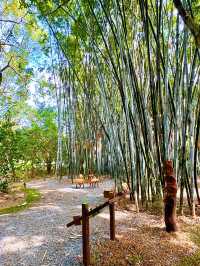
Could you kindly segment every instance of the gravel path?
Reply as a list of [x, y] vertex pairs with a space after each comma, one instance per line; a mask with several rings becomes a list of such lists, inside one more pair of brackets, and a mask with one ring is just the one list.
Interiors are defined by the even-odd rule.
[[[113, 185], [111, 181], [106, 181], [97, 188], [76, 189], [70, 184], [59, 183], [55, 180], [49, 180], [43, 181], [39, 180], [28, 184], [29, 187], [36, 188], [40, 190], [43, 195], [41, 201], [25, 211], [14, 214], [4, 215], [0, 215], [0, 266], [36, 266], [59, 265], [65, 266], [80, 265], [81, 257], [81, 226], [66, 228], [66, 223], [71, 221], [73, 215], [79, 215], [81, 212], [81, 203], [87, 201], [91, 207], [104, 201], [102, 194], [103, 190], [110, 189]], [[91, 220], [91, 236], [93, 240], [98, 238], [109, 237], [109, 217], [107, 210]]]

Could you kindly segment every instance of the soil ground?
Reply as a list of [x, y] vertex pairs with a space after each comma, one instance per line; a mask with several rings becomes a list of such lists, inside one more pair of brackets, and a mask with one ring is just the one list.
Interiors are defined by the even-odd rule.
[[[60, 183], [57, 180], [51, 179], [45, 180], [37, 180], [28, 184], [28, 187], [37, 188], [42, 193], [42, 197], [41, 201], [36, 203], [30, 208], [22, 212], [0, 216], [0, 265], [5, 266], [37, 266], [41, 265], [46, 266], [66, 266], [81, 265], [81, 226], [73, 226], [67, 229], [66, 224], [71, 221], [73, 216], [81, 214], [81, 202], [88, 202], [91, 208], [105, 201], [103, 197], [103, 191], [113, 187], [113, 182], [109, 180], [104, 181], [99, 188], [90, 188], [87, 186], [83, 189], [77, 189], [66, 180]], [[161, 214], [155, 215], [151, 213], [145, 212], [136, 213], [134, 205], [129, 205], [127, 209], [119, 206], [116, 212], [116, 241], [109, 241], [109, 214], [107, 209], [94, 218], [90, 219], [90, 236], [92, 243], [92, 261], [93, 265], [106, 266], [140, 265], [145, 266], [151, 266], [200, 265], [200, 256], [196, 258], [192, 264], [180, 264], [182, 259], [200, 251], [198, 241], [194, 241], [192, 235], [199, 239], [200, 237], [200, 218], [193, 219], [189, 216], [182, 216], [178, 217], [179, 232], [173, 234], [169, 234], [164, 231], [164, 222]]]

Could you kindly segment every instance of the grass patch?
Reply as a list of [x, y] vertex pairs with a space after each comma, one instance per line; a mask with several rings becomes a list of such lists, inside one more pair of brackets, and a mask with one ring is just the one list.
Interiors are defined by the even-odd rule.
[[200, 264], [200, 251], [198, 251], [191, 255], [183, 258], [177, 265], [178, 266], [199, 266]]
[[100, 261], [100, 257], [101, 255], [98, 250], [97, 251], [96, 249], [92, 251], [90, 263], [92, 264], [90, 265], [98, 265], [99, 261]]
[[192, 229], [190, 233], [190, 237], [193, 242], [200, 248], [200, 226], [198, 225], [193, 228]]
[[130, 265], [140, 265], [142, 263], [143, 259], [141, 255], [139, 255], [135, 254], [137, 255], [132, 255], [130, 256], [129, 254], [128, 259], [129, 266]]
[[147, 210], [148, 213], [159, 216], [164, 214], [163, 213], [164, 204], [162, 199], [157, 199], [155, 200], [150, 204], [149, 205], [148, 209]]
[[199, 247], [198, 251], [188, 256], [183, 257], [181, 260], [177, 265], [178, 266], [199, 266], [200, 264], [200, 226], [198, 225], [197, 224], [190, 232], [190, 238], [194, 244], [195, 244]]
[[40, 197], [41, 199], [41, 195], [40, 193], [37, 189], [27, 188], [28, 189], [23, 189], [23, 191], [25, 194], [25, 200], [21, 203], [15, 206], [0, 209], [0, 215], [2, 214], [15, 213], [19, 211], [23, 210], [29, 207], [35, 202], [39, 201]]

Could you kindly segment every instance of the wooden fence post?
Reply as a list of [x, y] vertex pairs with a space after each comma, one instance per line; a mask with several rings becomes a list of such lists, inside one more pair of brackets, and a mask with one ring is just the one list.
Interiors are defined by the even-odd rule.
[[115, 240], [115, 203], [113, 202], [109, 204], [110, 220], [110, 238], [111, 240]]
[[86, 204], [82, 204], [82, 233], [83, 255], [83, 262], [84, 266], [89, 266], [90, 262], [90, 252], [89, 235], [89, 212], [88, 205]]

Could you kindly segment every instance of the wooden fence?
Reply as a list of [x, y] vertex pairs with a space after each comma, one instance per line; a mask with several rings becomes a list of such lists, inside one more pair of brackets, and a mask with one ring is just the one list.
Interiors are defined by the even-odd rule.
[[90, 265], [90, 240], [89, 235], [90, 237], [89, 219], [99, 214], [100, 211], [106, 207], [109, 207], [110, 219], [110, 238], [111, 240], [115, 240], [115, 202], [121, 198], [124, 194], [121, 194], [115, 197], [114, 198], [114, 193], [111, 191], [104, 191], [104, 197], [109, 198], [109, 200], [98, 206], [93, 209], [90, 210], [88, 204], [82, 204], [82, 216], [74, 216], [72, 221], [67, 224], [67, 228], [73, 225], [82, 225], [82, 242], [83, 258], [83, 262], [84, 266], [86, 266]]

